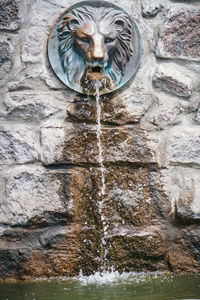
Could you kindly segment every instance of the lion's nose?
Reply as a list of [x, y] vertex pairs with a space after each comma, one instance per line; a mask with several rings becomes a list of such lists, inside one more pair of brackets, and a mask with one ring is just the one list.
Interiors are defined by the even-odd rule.
[[105, 53], [104, 46], [103, 37], [100, 35], [96, 34], [93, 38], [92, 40], [91, 51], [91, 58], [94, 60], [103, 60], [104, 58]]

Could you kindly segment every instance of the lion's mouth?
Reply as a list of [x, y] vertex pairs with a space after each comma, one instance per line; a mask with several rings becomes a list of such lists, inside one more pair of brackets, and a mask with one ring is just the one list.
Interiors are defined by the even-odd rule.
[[91, 81], [98, 81], [103, 79], [103, 69], [101, 67], [97, 66], [95, 67], [89, 67], [87, 71], [87, 78]]

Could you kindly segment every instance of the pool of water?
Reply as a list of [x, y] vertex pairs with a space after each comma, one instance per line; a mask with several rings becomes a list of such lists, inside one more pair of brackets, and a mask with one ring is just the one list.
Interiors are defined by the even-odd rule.
[[3, 300], [81, 300], [127, 300], [131, 299], [138, 300], [169, 300], [182, 299], [187, 300], [192, 299], [196, 299], [200, 300], [200, 275], [176, 275], [172, 276], [155, 273], [146, 274], [138, 273], [124, 273], [120, 275], [119, 272], [103, 273], [97, 273], [88, 277], [80, 275], [79, 277], [70, 279], [64, 278], [60, 279], [38, 280], [31, 282], [9, 283], [0, 283], [0, 299]]

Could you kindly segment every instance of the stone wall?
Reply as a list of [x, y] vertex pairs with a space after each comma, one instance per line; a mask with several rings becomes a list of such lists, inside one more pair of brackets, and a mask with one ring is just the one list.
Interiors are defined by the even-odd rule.
[[[57, 79], [50, 67], [47, 57], [47, 41], [50, 28], [65, 9], [77, 1], [70, 0], [0, 0], [0, 84], [1, 88], [0, 113], [0, 278], [5, 279], [14, 278], [23, 279], [54, 276], [70, 276], [78, 274], [81, 268], [84, 274], [88, 274], [101, 268], [105, 263], [106, 255], [106, 266], [113, 266], [120, 271], [147, 271], [200, 272], [200, 94], [200, 1], [140, 0], [113, 0], [131, 14], [139, 26], [143, 42], [143, 52], [141, 65], [133, 80], [118, 92], [102, 97], [102, 141], [105, 170], [106, 191], [103, 198], [100, 194], [101, 184], [96, 131], [96, 105], [94, 99], [79, 95], [70, 90]], [[99, 203], [103, 206], [100, 212]]]

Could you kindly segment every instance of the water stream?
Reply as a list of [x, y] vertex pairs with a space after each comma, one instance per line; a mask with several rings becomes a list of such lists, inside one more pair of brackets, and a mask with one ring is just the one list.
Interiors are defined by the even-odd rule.
[[98, 162], [100, 167], [101, 179], [101, 188], [99, 193], [100, 199], [100, 200], [98, 204], [99, 212], [101, 218], [103, 233], [101, 240], [101, 248], [103, 251], [103, 264], [102, 271], [105, 271], [106, 267], [106, 257], [108, 252], [107, 247], [106, 238], [108, 226], [106, 223], [105, 218], [103, 211], [103, 209], [105, 190], [106, 186], [105, 185], [105, 169], [103, 159], [103, 151], [101, 139], [102, 132], [101, 125], [101, 107], [99, 90], [101, 85], [101, 81], [97, 81], [96, 84], [96, 92], [95, 96], [96, 100], [97, 116], [97, 135], [98, 155]]
[[103, 162], [103, 152], [101, 140], [102, 131], [101, 128], [101, 109], [100, 98], [99, 89], [101, 84], [102, 83], [97, 81], [96, 86], [96, 92], [95, 96], [96, 98], [97, 116], [97, 131], [98, 149], [99, 150], [98, 157], [98, 161], [100, 166], [101, 174], [101, 189], [100, 196], [103, 196], [105, 193], [105, 168]]

